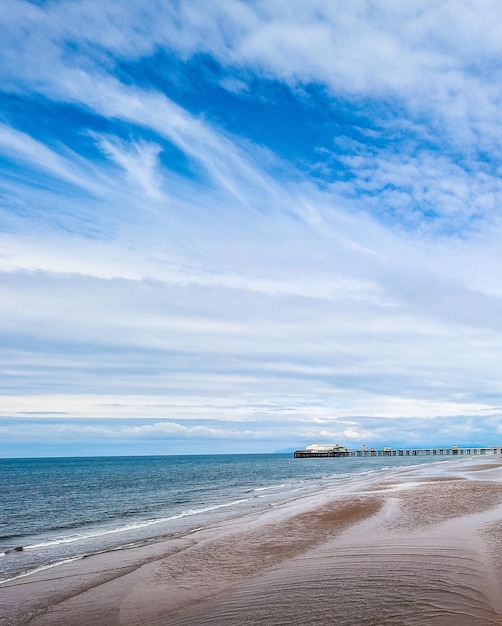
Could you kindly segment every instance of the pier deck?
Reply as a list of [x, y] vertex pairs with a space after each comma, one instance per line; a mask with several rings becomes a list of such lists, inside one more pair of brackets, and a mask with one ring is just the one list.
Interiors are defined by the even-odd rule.
[[323, 451], [317, 450], [298, 450], [293, 453], [295, 458], [352, 457], [402, 456], [444, 456], [448, 455], [465, 456], [502, 454], [502, 446], [496, 446], [496, 447], [478, 448], [473, 447], [469, 448], [459, 448], [455, 447], [445, 448], [428, 448], [406, 449], [392, 449], [348, 450], [344, 451], [334, 450], [327, 450]]

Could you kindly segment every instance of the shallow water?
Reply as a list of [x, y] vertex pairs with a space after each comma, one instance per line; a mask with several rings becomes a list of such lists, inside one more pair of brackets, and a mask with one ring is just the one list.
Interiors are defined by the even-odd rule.
[[404, 458], [394, 457], [323, 459], [293, 459], [291, 454], [241, 455], [28, 459], [2, 459], [0, 464], [0, 581], [5, 580], [81, 556], [163, 536], [176, 535], [226, 519], [261, 510], [338, 483], [345, 483], [356, 477], [370, 473], [390, 471], [394, 467], [421, 465], [433, 462], [431, 457]]

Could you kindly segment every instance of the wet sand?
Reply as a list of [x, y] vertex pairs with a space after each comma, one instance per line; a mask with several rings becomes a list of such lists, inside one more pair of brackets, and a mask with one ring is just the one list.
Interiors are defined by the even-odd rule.
[[231, 521], [181, 537], [85, 558], [0, 586], [0, 626], [78, 626], [91, 623], [95, 626], [159, 626], [333, 624], [344, 626], [409, 625], [466, 626], [502, 625], [502, 463], [475, 459], [396, 470], [384, 479], [374, 475], [262, 513]]

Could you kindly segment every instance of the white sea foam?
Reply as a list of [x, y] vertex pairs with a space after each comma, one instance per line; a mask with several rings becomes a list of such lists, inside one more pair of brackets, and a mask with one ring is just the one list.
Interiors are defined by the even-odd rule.
[[79, 556], [71, 558], [40, 566], [31, 570], [19, 574], [10, 578], [0, 579], [0, 584], [11, 582], [46, 570], [78, 560], [82, 558], [82, 556]]
[[30, 545], [24, 546], [23, 550], [31, 550], [55, 546], [72, 543], [109, 535], [145, 528], [150, 526], [209, 512], [223, 508], [231, 507], [248, 501], [250, 499], [246, 498], [233, 501], [217, 505], [183, 511], [178, 514], [162, 518], [146, 520], [109, 529], [100, 530], [84, 534], [72, 535]]
[[292, 485], [289, 483], [283, 483], [285, 484], [274, 485], [263, 487], [259, 487], [254, 489], [254, 491], [261, 491], [277, 489], [287, 487]]

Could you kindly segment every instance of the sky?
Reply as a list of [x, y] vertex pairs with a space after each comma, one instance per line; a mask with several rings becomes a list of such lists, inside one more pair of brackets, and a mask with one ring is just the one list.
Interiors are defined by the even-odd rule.
[[496, 445], [502, 444], [502, 5], [496, 0], [308, 0], [120, 0], [5, 0], [0, 15], [0, 457], [123, 454], [249, 453], [293, 450], [314, 442], [375, 446]]

